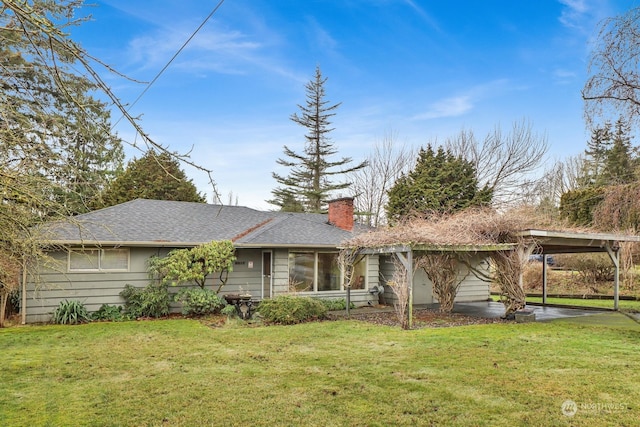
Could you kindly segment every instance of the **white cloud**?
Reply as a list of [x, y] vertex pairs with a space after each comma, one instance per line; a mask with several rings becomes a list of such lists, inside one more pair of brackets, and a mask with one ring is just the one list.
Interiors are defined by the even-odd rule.
[[453, 117], [461, 116], [472, 110], [479, 101], [489, 97], [494, 97], [505, 91], [514, 90], [522, 90], [522, 88], [511, 84], [508, 79], [497, 79], [470, 88], [463, 92], [453, 96], [445, 97], [428, 105], [427, 110], [412, 117], [413, 120], [426, 120], [438, 118]]
[[563, 6], [562, 11], [558, 19], [561, 24], [571, 30], [577, 31], [586, 36], [590, 35], [601, 20], [616, 13], [612, 6], [612, 2], [605, 0], [557, 0]]
[[315, 19], [309, 19], [310, 27], [312, 31], [312, 36], [319, 49], [325, 51], [335, 53], [336, 48], [338, 44], [336, 40], [332, 37], [330, 33], [321, 26], [319, 24]]
[[441, 31], [438, 24], [436, 20], [423, 9], [412, 0], [405, 0], [405, 3], [415, 11], [431, 28], [439, 32]]
[[[279, 53], [284, 39], [280, 34], [260, 25], [250, 25], [244, 29], [230, 28], [216, 22], [210, 22], [193, 37], [171, 64], [171, 69], [197, 75], [209, 72], [231, 75], [244, 75], [264, 72], [302, 83], [308, 79], [288, 67], [286, 59], [282, 59]], [[155, 72], [162, 69], [188, 39], [196, 28], [192, 22], [167, 25], [156, 25], [155, 29], [133, 39], [129, 43], [127, 55], [129, 66], [136, 68], [140, 71]], [[331, 44], [333, 40], [326, 33], [323, 37], [324, 43]]]
[[575, 80], [577, 76], [577, 73], [573, 71], [558, 68], [553, 71], [553, 76], [557, 82], [562, 83], [569, 83]]
[[582, 28], [582, 21], [589, 10], [585, 0], [559, 0], [560, 3], [565, 6], [562, 11], [559, 20], [562, 24], [570, 28]]
[[461, 116], [473, 108], [473, 104], [470, 96], [466, 95], [445, 98], [429, 105], [426, 112], [414, 116], [414, 120], [426, 120], [438, 118]]
[[[252, 61], [262, 47], [260, 43], [250, 40], [248, 36], [238, 31], [204, 30], [194, 37], [175, 60], [174, 66], [186, 69], [202, 70], [206, 69], [224, 73], [239, 73], [241, 69], [240, 63]], [[164, 28], [152, 33], [133, 39], [129, 44], [129, 57], [144, 68], [151, 69], [159, 69], [167, 63], [191, 35], [189, 31]]]

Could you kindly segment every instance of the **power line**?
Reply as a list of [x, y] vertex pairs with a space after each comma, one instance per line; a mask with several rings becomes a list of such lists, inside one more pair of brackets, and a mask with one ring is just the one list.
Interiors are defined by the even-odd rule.
[[[197, 34], [217, 11], [221, 6], [224, 2], [224, 0], [220, 0], [218, 3], [204, 20], [193, 32], [189, 37], [183, 44], [176, 52], [166, 64], [158, 73], [147, 85], [137, 98], [131, 103], [127, 109], [129, 111], [146, 93], [150, 88], [159, 78], [166, 70]], [[119, 123], [122, 117], [111, 127], [113, 128]]]

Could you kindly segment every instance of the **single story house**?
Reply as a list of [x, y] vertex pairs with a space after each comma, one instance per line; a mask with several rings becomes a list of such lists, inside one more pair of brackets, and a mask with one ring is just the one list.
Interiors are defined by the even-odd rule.
[[[52, 265], [40, 266], [34, 279], [30, 279], [23, 294], [24, 322], [47, 322], [55, 308], [65, 299], [82, 301], [90, 312], [95, 311], [103, 304], [124, 304], [119, 294], [126, 284], [144, 288], [149, 282], [147, 270], [149, 257], [164, 256], [173, 249], [192, 247], [215, 240], [231, 240], [236, 248], [236, 260], [222, 293], [250, 293], [254, 301], [290, 293], [321, 298], [345, 298], [346, 294], [337, 261], [340, 244], [369, 229], [353, 222], [353, 198], [340, 198], [329, 203], [328, 214], [294, 213], [255, 210], [247, 207], [139, 199], [74, 217], [66, 221], [49, 224]], [[374, 305], [380, 302], [392, 303], [394, 298], [389, 288], [383, 286], [392, 273], [388, 254], [369, 253], [355, 267], [356, 282], [351, 291], [351, 301], [357, 306]], [[458, 301], [476, 301], [489, 299], [489, 285], [470, 274], [461, 285]], [[431, 286], [423, 273], [415, 276], [414, 305], [434, 302]], [[214, 279], [210, 278], [206, 285], [212, 289]]]

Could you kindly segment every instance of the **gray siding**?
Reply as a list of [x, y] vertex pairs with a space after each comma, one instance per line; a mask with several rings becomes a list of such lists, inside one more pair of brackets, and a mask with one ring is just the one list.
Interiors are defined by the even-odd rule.
[[380, 266], [380, 255], [369, 255], [367, 263], [367, 287], [371, 288], [380, 284], [379, 266]]
[[[466, 302], [485, 301], [490, 298], [490, 287], [489, 283], [481, 280], [472, 273], [469, 273], [460, 285], [454, 302]], [[485, 256], [478, 255], [472, 259], [472, 265], [476, 268], [486, 271], [488, 267]]]
[[[125, 302], [119, 294], [126, 284], [138, 287], [145, 287], [149, 282], [147, 267], [148, 259], [152, 256], [165, 256], [172, 248], [130, 248], [130, 267], [128, 272], [67, 272], [67, 252], [52, 252], [52, 257], [58, 261], [54, 268], [47, 268], [40, 271], [38, 284], [29, 283], [27, 289], [27, 322], [45, 322], [50, 320], [51, 314], [62, 300], [78, 300], [84, 303], [89, 312], [97, 311], [102, 304], [121, 305]], [[257, 298], [261, 297], [262, 271], [261, 251], [239, 249], [237, 253], [237, 260], [225, 286], [220, 293], [249, 292]], [[216, 276], [207, 279], [207, 288], [216, 290], [220, 282]], [[177, 293], [180, 289], [196, 285], [182, 285], [170, 288], [171, 293]], [[175, 302], [172, 306], [172, 311], [180, 312], [180, 305]]]
[[230, 273], [227, 283], [221, 291], [221, 294], [230, 293], [244, 293], [248, 292], [255, 299], [261, 298], [262, 294], [262, 251], [258, 249], [237, 249], [236, 254], [237, 258], [234, 264], [232, 273]]
[[395, 270], [393, 262], [393, 257], [396, 255], [390, 255], [379, 255], [379, 276], [380, 284], [384, 285], [384, 293], [380, 297], [380, 302], [383, 304], [393, 305], [397, 299], [395, 295], [391, 289], [386, 283], [392, 279]]
[[[102, 304], [121, 305], [125, 302], [119, 294], [126, 284], [138, 287], [145, 287], [149, 282], [147, 271], [148, 259], [152, 256], [165, 256], [172, 248], [130, 248], [130, 262], [129, 271], [123, 272], [71, 272], [67, 271], [67, 252], [56, 252], [51, 254], [57, 261], [55, 267], [42, 269], [39, 275], [38, 284], [29, 283], [27, 289], [27, 322], [45, 322], [50, 320], [51, 314], [62, 300], [79, 300], [92, 312], [98, 310]], [[236, 253], [237, 259], [225, 285], [220, 294], [244, 292], [249, 292], [256, 301], [262, 298], [262, 249], [238, 249]], [[285, 294], [289, 292], [288, 281], [288, 249], [273, 249], [272, 254], [273, 269], [272, 273], [273, 287], [273, 295]], [[379, 284], [378, 265], [378, 256], [369, 256], [366, 282], [369, 287]], [[366, 290], [353, 290], [352, 301], [357, 305], [367, 305], [369, 301], [377, 303], [377, 297], [372, 295]], [[310, 296], [325, 298], [345, 298], [346, 291], [309, 293]], [[205, 286], [210, 289], [217, 290], [219, 283], [219, 277], [209, 277]], [[176, 293], [181, 289], [195, 285], [182, 285], [170, 288], [171, 293]], [[180, 311], [180, 305], [175, 302], [172, 306], [172, 311]]]
[[272, 296], [275, 296], [289, 293], [289, 278], [288, 255], [288, 250], [277, 249], [273, 251], [273, 289]]
[[[470, 272], [461, 283], [456, 296], [455, 302], [463, 302], [482, 301], [487, 300], [490, 296], [489, 283], [485, 282], [481, 280]], [[437, 298], [433, 294], [432, 285], [423, 272], [417, 271], [414, 277], [414, 304], [428, 304], [433, 302], [437, 302]], [[382, 255], [380, 258], [380, 272], [381, 282], [384, 286], [389, 279], [393, 276], [394, 268], [392, 255]], [[385, 291], [382, 297], [383, 302], [391, 305], [396, 301], [396, 297], [389, 286], [385, 286]], [[476, 268], [486, 265], [484, 256], [478, 255], [472, 258], [471, 262]], [[464, 276], [467, 268], [461, 267], [460, 276]], [[426, 284], [427, 289], [423, 289]]]
[[147, 261], [150, 256], [158, 254], [157, 250], [142, 248], [131, 248], [129, 272], [79, 272], [67, 271], [67, 253], [60, 251], [51, 254], [58, 262], [55, 268], [47, 268], [40, 271], [38, 283], [30, 282], [27, 287], [27, 322], [42, 322], [49, 321], [51, 314], [62, 300], [78, 300], [84, 303], [90, 312], [96, 311], [103, 304], [121, 305], [125, 302], [119, 295], [126, 284], [142, 287], [148, 284]]

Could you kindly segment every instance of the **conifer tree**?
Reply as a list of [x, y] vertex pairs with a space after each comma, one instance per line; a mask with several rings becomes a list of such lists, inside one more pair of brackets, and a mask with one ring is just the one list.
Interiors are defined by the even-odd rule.
[[346, 157], [336, 160], [331, 159], [337, 153], [337, 149], [330, 139], [329, 134], [332, 130], [330, 121], [340, 104], [332, 104], [325, 99], [325, 84], [328, 78], [323, 78], [320, 68], [316, 67], [315, 78], [305, 85], [306, 93], [306, 105], [298, 105], [301, 114], [294, 113], [290, 119], [306, 129], [305, 145], [301, 154], [284, 145], [285, 158], [277, 159], [278, 164], [291, 169], [289, 175], [283, 176], [274, 172], [272, 176], [280, 186], [272, 191], [273, 197], [269, 202], [286, 211], [303, 209], [309, 212], [320, 212], [324, 210], [327, 201], [334, 192], [348, 188], [351, 184], [347, 182], [335, 182], [335, 178], [344, 174], [358, 170], [366, 166], [366, 161], [354, 166], [350, 165], [353, 159]]
[[94, 207], [98, 208], [110, 206], [139, 198], [163, 200], [198, 202], [204, 203], [205, 199], [198, 191], [193, 183], [181, 168], [177, 160], [168, 153], [160, 153], [150, 150], [141, 158], [132, 160], [127, 166], [126, 170], [114, 180], [112, 184], [103, 192], [101, 202]]
[[612, 137], [611, 147], [607, 154], [604, 171], [604, 176], [608, 185], [624, 184], [631, 183], [635, 177], [635, 166], [636, 161], [633, 157], [630, 132], [630, 125], [620, 117], [616, 122], [614, 131]]
[[[68, 27], [80, 24], [84, 20], [72, 18], [80, 3], [69, 1], [47, 2], [40, 0], [28, 2], [8, 2], [0, 11], [0, 126], [0, 165], [14, 176], [30, 177], [39, 176], [50, 183], [46, 194], [57, 202], [60, 210], [72, 214], [86, 212], [89, 204], [122, 166], [123, 156], [122, 141], [111, 131], [109, 106], [94, 97], [99, 85], [75, 69], [75, 58], [68, 53], [67, 47], [52, 35], [68, 32]], [[43, 33], [20, 13], [26, 13], [33, 19], [45, 26], [50, 33]], [[37, 210], [39, 215], [51, 216], [53, 212], [43, 208]], [[51, 205], [51, 200], [43, 200], [43, 204]]]
[[581, 173], [579, 180], [582, 187], [599, 186], [604, 184], [604, 175], [605, 165], [608, 153], [611, 148], [611, 123], [607, 121], [603, 126], [592, 129], [590, 139], [587, 143], [587, 147], [585, 150], [585, 158]]
[[420, 149], [415, 167], [409, 173], [400, 177], [389, 191], [389, 199], [386, 210], [390, 222], [396, 222], [404, 216], [412, 214], [428, 215], [434, 213], [450, 213], [470, 207], [490, 204], [492, 197], [492, 192], [487, 186], [479, 190], [477, 175], [475, 169], [471, 163], [461, 157], [457, 157], [440, 147], [435, 152], [430, 144], [426, 149]]
[[620, 117], [613, 127], [610, 122], [605, 122], [604, 126], [593, 129], [585, 151], [585, 160], [581, 174], [580, 183], [582, 187], [595, 187], [631, 183], [635, 178], [635, 171], [638, 161], [631, 143], [631, 132], [629, 122]]

